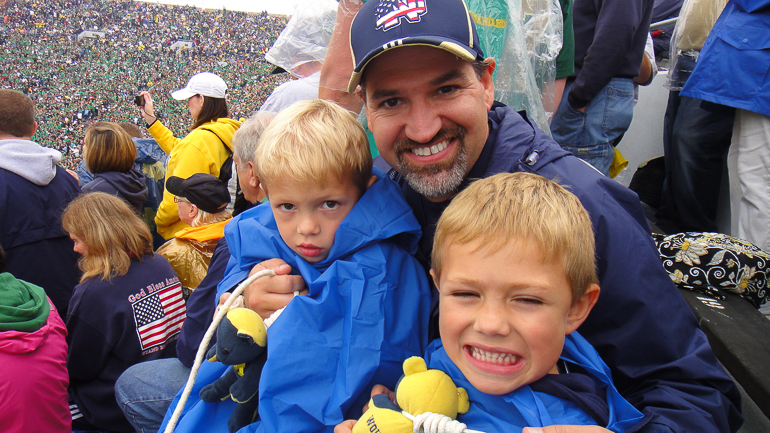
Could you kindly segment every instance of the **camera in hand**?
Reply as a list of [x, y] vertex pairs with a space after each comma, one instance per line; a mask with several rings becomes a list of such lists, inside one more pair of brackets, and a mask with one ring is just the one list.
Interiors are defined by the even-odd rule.
[[134, 98], [134, 103], [139, 107], [143, 107], [145, 103], [143, 96], [144, 95], [136, 95]]

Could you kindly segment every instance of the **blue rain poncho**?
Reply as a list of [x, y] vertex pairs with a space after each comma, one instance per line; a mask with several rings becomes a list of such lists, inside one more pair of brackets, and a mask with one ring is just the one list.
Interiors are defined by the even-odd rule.
[[[447, 373], [454, 381], [457, 386], [466, 389], [469, 395], [470, 409], [467, 413], [458, 415], [458, 420], [466, 424], [469, 429], [490, 433], [499, 432], [520, 433], [524, 427], [541, 427], [551, 425], [597, 425], [596, 421], [580, 407], [591, 407], [590, 402], [569, 401], [543, 392], [534, 391], [533, 388], [542, 389], [546, 386], [536, 386], [537, 382], [523, 386], [505, 395], [491, 395], [478, 391], [466, 379], [463, 374], [447, 355], [440, 340], [435, 340], [428, 348], [425, 358], [429, 368], [439, 369]], [[578, 366], [592, 379], [599, 392], [599, 397], [604, 397], [608, 411], [608, 422], [603, 427], [617, 433], [635, 431], [643, 425], [642, 420], [644, 416], [619, 394], [612, 382], [609, 369], [603, 362], [594, 348], [576, 331], [565, 337], [564, 348], [561, 356], [568, 368]], [[573, 389], [563, 393], [584, 400], [597, 399], [596, 395], [579, 390]]]
[[[309, 289], [309, 295], [294, 298], [268, 331], [268, 359], [262, 374], [259, 390], [259, 414], [262, 419], [244, 428], [240, 432], [266, 432], [333, 431], [334, 426], [345, 419], [358, 418], [374, 384], [382, 384], [394, 388], [402, 372], [402, 361], [413, 355], [421, 356], [428, 344], [428, 323], [431, 298], [426, 271], [413, 256], [421, 230], [398, 186], [377, 169], [378, 180], [369, 188], [337, 230], [334, 244], [327, 259], [312, 266], [297, 256], [281, 239], [269, 205], [262, 205], [249, 210], [234, 218], [224, 231], [232, 255], [225, 278], [219, 287], [221, 293], [228, 290], [244, 279], [255, 264], [270, 258], [281, 258], [303, 277]], [[199, 389], [221, 376], [228, 367], [218, 363], [205, 362], [175, 432], [228, 432], [226, 424], [235, 402], [205, 403], [198, 398]], [[167, 413], [163, 429], [176, 406], [178, 395]]]

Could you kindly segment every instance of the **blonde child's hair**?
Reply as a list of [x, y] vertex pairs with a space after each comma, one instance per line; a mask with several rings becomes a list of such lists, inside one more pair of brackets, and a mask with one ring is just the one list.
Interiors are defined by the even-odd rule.
[[84, 157], [87, 169], [95, 174], [111, 171], [126, 172], [132, 168], [137, 154], [136, 147], [128, 133], [116, 123], [108, 122], [96, 122], [86, 129], [84, 142], [86, 150]]
[[[595, 264], [595, 245], [593, 229], [589, 215], [576, 196], [554, 182], [538, 175], [526, 173], [503, 173], [476, 181], [455, 197], [440, 217], [435, 234], [432, 255], [432, 267], [437, 277], [440, 276], [445, 254], [450, 244], [465, 244], [476, 242], [479, 250], [483, 247], [495, 252], [507, 245], [516, 242], [535, 242], [540, 248], [543, 262], [558, 260], [562, 262], [571, 286], [573, 303], [580, 299], [590, 285], [598, 282]], [[499, 272], [490, 268], [490, 272]]]
[[83, 273], [81, 282], [91, 278], [100, 278], [107, 281], [115, 277], [124, 275], [128, 272], [132, 257], [142, 261], [144, 254], [152, 254], [152, 236], [147, 226], [124, 200], [103, 192], [95, 192], [80, 195], [67, 206], [62, 217], [62, 225], [65, 231], [81, 240], [86, 246], [87, 252], [79, 260], [78, 264]]
[[372, 172], [372, 160], [366, 133], [350, 112], [334, 103], [322, 100], [308, 100], [295, 103], [278, 114], [261, 135], [254, 157], [256, 173], [266, 193], [269, 186], [274, 180], [287, 178], [300, 182], [314, 182], [324, 187], [329, 175], [336, 176], [340, 181], [350, 179], [363, 193], [366, 189]]

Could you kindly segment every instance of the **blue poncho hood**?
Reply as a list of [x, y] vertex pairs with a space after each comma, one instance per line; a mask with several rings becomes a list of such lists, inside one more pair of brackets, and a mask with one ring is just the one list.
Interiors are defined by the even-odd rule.
[[[412, 355], [421, 356], [428, 343], [430, 292], [426, 271], [410, 253], [415, 251], [421, 230], [397, 185], [377, 169], [378, 181], [371, 186], [340, 225], [328, 258], [312, 266], [297, 256], [281, 239], [269, 206], [262, 205], [240, 214], [228, 226], [224, 232], [232, 255], [225, 278], [219, 286], [219, 292], [228, 290], [243, 280], [254, 265], [269, 258], [281, 258], [291, 265], [295, 273], [302, 275], [309, 289], [309, 295], [294, 298], [268, 331], [268, 360], [262, 373], [259, 392], [261, 420], [243, 428], [242, 432], [267, 431], [271, 432], [332, 431], [334, 426], [345, 419], [358, 417], [375, 383], [394, 387], [401, 374], [402, 361]], [[222, 375], [227, 367], [217, 363], [204, 363], [176, 432], [204, 432], [227, 431], [226, 424], [234, 402], [204, 403], [197, 398], [198, 389]], [[176, 400], [167, 412], [167, 420], [176, 406]]]
[[321, 273], [336, 261], [350, 255], [367, 246], [390, 238], [408, 252], [414, 255], [421, 233], [421, 229], [410, 208], [405, 202], [399, 187], [380, 170], [374, 167], [374, 174], [378, 179], [365, 193], [337, 229], [334, 244], [327, 257], [324, 261], [311, 265], [298, 256], [281, 238], [268, 202], [253, 208], [235, 217], [225, 230], [225, 234], [231, 254], [231, 261], [228, 265], [225, 278], [218, 286], [219, 294], [231, 289], [247, 277], [252, 267], [266, 258], [280, 257], [302, 274], [309, 272], [312, 276], [311, 268]]
[[[457, 386], [467, 390], [471, 404], [470, 409], [467, 413], [458, 415], [458, 420], [466, 424], [470, 429], [488, 432], [521, 432], [524, 427], [541, 427], [551, 425], [596, 425], [597, 423], [574, 403], [540, 392], [533, 391], [528, 384], [504, 395], [489, 395], [475, 389], [448, 356], [440, 340], [435, 340], [427, 349], [426, 360], [429, 367], [444, 371], [452, 378]], [[564, 347], [561, 358], [566, 364], [580, 367], [605, 393], [604, 397], [609, 409], [609, 422], [604, 427], [614, 432], [622, 432], [633, 431], [640, 426], [643, 415], [621, 396], [611, 382], [609, 369], [603, 362], [594, 348], [576, 331], [565, 337]]]

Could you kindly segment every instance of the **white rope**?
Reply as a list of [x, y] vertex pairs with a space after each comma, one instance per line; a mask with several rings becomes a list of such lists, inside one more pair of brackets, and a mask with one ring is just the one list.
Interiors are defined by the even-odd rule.
[[[265, 327], [268, 328], [273, 324], [275, 320], [279, 317], [286, 307], [284, 307], [280, 309], [273, 312], [268, 318], [264, 320]], [[299, 291], [293, 291], [294, 297], [299, 296]]]
[[258, 279], [267, 276], [276, 276], [275, 272], [269, 269], [265, 269], [252, 275], [245, 280], [233, 291], [231, 295], [222, 306], [218, 310], [211, 324], [207, 330], [197, 352], [194, 364], [192, 368], [185, 387], [180, 399], [169, 422], [166, 426], [164, 433], [169, 433], [173, 432], [180, 417], [187, 400], [192, 391], [199, 369], [205, 357], [210, 342], [219, 324], [228, 311], [231, 306], [244, 290], [248, 286]]
[[445, 415], [436, 413], [426, 412], [416, 416], [412, 415], [402, 410], [402, 413], [405, 417], [413, 422], [413, 433], [483, 433], [478, 431], [467, 429], [466, 425]]
[[[175, 428], [194, 385], [200, 367], [204, 359], [209, 344], [219, 324], [231, 306], [246, 288], [259, 278], [277, 275], [272, 270], [266, 269], [254, 274], [242, 282], [233, 292], [223, 305], [219, 308], [198, 349], [195, 360], [183, 392], [171, 418], [163, 433], [172, 433]], [[418, 415], [416, 417], [402, 410], [402, 414], [414, 424], [414, 433], [484, 433], [468, 429], [466, 425], [445, 415], [428, 412]], [[269, 327], [280, 315], [285, 307], [274, 312], [265, 322], [265, 326]], [[294, 291], [294, 297], [298, 296], [300, 292]]]

